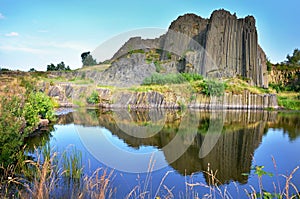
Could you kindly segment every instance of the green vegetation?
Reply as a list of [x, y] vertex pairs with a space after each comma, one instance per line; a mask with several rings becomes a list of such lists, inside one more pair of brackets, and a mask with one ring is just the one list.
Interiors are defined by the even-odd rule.
[[[24, 139], [33, 132], [33, 131], [37, 129], [40, 119], [47, 119], [51, 121], [55, 120], [53, 111], [54, 105], [51, 99], [43, 93], [37, 92], [33, 83], [25, 78], [21, 78], [21, 82], [15, 85], [12, 82], [10, 85], [10, 90], [5, 89], [7, 94], [0, 97], [0, 162], [5, 166], [15, 163], [17, 159], [17, 156], [20, 150], [24, 145]], [[18, 95], [21, 92], [25, 96]], [[17, 94], [13, 94], [16, 92]]]
[[136, 49], [134, 50], [130, 50], [128, 53], [131, 55], [137, 53], [145, 54], [144, 53], [146, 52], [142, 49]]
[[83, 65], [83, 67], [97, 65], [97, 63], [96, 59], [94, 59], [90, 53], [91, 52], [85, 52], [81, 54], [82, 61]]
[[186, 73], [168, 74], [164, 74], [154, 73], [151, 77], [147, 78], [143, 81], [143, 85], [157, 85], [176, 84], [181, 84], [185, 82], [191, 82], [201, 80], [204, 78], [201, 75], [197, 74]]
[[25, 100], [15, 96], [11, 97], [2, 97], [1, 102], [0, 109], [0, 162], [6, 166], [15, 163], [17, 159], [17, 156], [20, 150], [24, 145], [24, 139], [33, 131], [38, 127], [39, 118], [46, 118], [52, 120], [54, 119], [53, 112], [53, 108], [52, 101], [46, 96], [42, 93], [30, 93]]
[[300, 90], [300, 85], [298, 84], [294, 84], [284, 85], [281, 83], [278, 84], [270, 83], [269, 86], [270, 87], [276, 90], [277, 93], [288, 91], [295, 92], [299, 92]]
[[75, 148], [72, 148], [72, 149], [69, 153], [66, 151], [65, 150], [62, 156], [64, 161], [63, 162], [63, 168], [65, 172], [63, 173], [65, 177], [73, 179], [80, 179], [83, 173], [82, 154], [83, 153]]
[[287, 61], [286, 63], [291, 66], [298, 67], [300, 66], [300, 53], [299, 49], [294, 49], [293, 54], [292, 56], [288, 55], [287, 55], [286, 59], [287, 57]]
[[158, 85], [175, 84], [180, 84], [185, 82], [186, 80], [182, 75], [178, 73], [179, 74], [164, 74], [154, 73], [151, 77], [147, 78], [145, 78], [142, 85]]
[[143, 81], [143, 85], [157, 85], [178, 84], [182, 84], [186, 82], [194, 83], [195, 82], [199, 82], [195, 84], [192, 85], [194, 86], [196, 90], [199, 90], [204, 94], [208, 96], [217, 96], [219, 97], [223, 95], [225, 91], [225, 84], [221, 82], [214, 80], [203, 80], [202, 76], [198, 74], [185, 73], [169, 74], [162, 74], [156, 73], [151, 76], [151, 77], [147, 78]]
[[89, 97], [87, 98], [87, 102], [90, 104], [96, 104], [100, 102], [99, 97], [99, 95], [97, 91], [93, 91]]
[[279, 70], [294, 70], [295, 68], [299, 68], [300, 66], [300, 50], [298, 49], [294, 49], [293, 54], [291, 55], [288, 54], [286, 58], [287, 58], [287, 60], [283, 62], [275, 64], [276, 69]]
[[225, 89], [225, 84], [222, 82], [221, 82], [214, 80], [205, 80], [198, 85], [201, 87], [202, 87], [202, 93], [203, 93], [208, 96], [215, 96], [219, 97], [224, 95]]
[[288, 92], [284, 92], [279, 94], [278, 95], [278, 105], [285, 108], [289, 110], [300, 110], [300, 94], [298, 93]]
[[156, 67], [156, 72], [158, 73], [162, 72], [163, 68], [161, 65], [162, 64], [158, 61], [154, 61], [155, 69]]
[[62, 62], [60, 63], [55, 66], [55, 65], [51, 63], [50, 65], [47, 65], [47, 71], [69, 71], [71, 70], [69, 66], [65, 66], [65, 64], [66, 63]]
[[4, 72], [11, 71], [9, 69], [5, 68], [0, 68], [0, 72]]
[[203, 76], [199, 74], [195, 73], [181, 73], [181, 74], [188, 82], [192, 82], [196, 81], [203, 80]]
[[269, 73], [272, 69], [272, 64], [268, 58], [266, 63], [267, 67], [267, 71], [269, 71]]

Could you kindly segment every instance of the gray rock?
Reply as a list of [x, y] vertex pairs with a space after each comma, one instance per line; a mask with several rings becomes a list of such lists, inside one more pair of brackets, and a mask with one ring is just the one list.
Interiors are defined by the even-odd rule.
[[148, 64], [145, 62], [145, 58], [146, 60], [145, 54], [140, 53], [136, 53], [131, 55], [129, 53], [128, 57], [124, 57], [112, 63], [111, 67], [109, 68], [101, 74], [98, 84], [105, 85], [109, 85], [121, 87], [128, 87], [141, 84], [145, 78], [150, 76], [154, 73], [156, 69], [154, 64], [152, 63]]
[[[258, 44], [257, 37], [257, 32], [255, 24], [255, 20], [253, 16], [248, 16], [245, 18], [238, 19], [235, 14], [233, 16], [230, 12], [223, 10], [218, 10], [213, 12], [208, 20], [194, 14], [186, 14], [177, 18], [176, 20], [172, 22], [167, 33], [158, 38], [144, 40], [139, 37], [130, 38], [114, 56], [113, 61], [127, 54], [132, 49], [148, 49], [153, 48], [163, 50], [161, 54], [161, 59], [165, 60], [169, 59], [168, 53], [171, 52], [173, 54], [170, 62], [165, 65], [167, 69], [174, 68], [174, 61], [176, 61], [177, 72], [182, 72], [199, 73], [205, 76], [230, 77], [240, 76], [251, 79], [254, 85], [264, 87], [268, 86], [266, 62], [266, 56], [262, 49]], [[123, 60], [116, 63], [113, 67], [123, 67], [129, 65], [128, 69], [134, 68], [132, 64], [127, 64], [132, 58], [127, 61]], [[121, 75], [116, 75], [117, 69], [108, 71], [115, 80], [124, 81], [128, 81]], [[174, 72], [174, 70], [167, 70], [167, 72]], [[144, 73], [143, 77], [149, 75]], [[130, 77], [135, 77], [132, 73]]]

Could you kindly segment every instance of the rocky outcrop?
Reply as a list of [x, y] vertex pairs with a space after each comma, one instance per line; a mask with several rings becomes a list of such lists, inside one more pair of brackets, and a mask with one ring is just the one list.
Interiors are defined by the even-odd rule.
[[300, 84], [300, 68], [293, 68], [295, 69], [289, 68], [284, 69], [280, 70], [275, 68], [277, 67], [273, 67], [269, 74], [269, 82], [275, 84], [279, 84], [282, 86], [295, 86]]
[[76, 85], [68, 83], [55, 84], [57, 85], [43, 84], [40, 90], [48, 94], [49, 96], [54, 98], [58, 102], [59, 106], [63, 107], [82, 106], [87, 105], [87, 99], [95, 90], [98, 94], [99, 98], [99, 106], [106, 108], [126, 108], [135, 109], [140, 108], [144, 109], [159, 108], [178, 109], [184, 107], [194, 109], [265, 109], [269, 108], [278, 109], [277, 98], [275, 94], [254, 94], [245, 90], [242, 94], [226, 93], [220, 97], [213, 97], [207, 96], [201, 93], [196, 93], [186, 94], [170, 90], [167, 90], [163, 92], [153, 91], [149, 91], [141, 92], [124, 89], [116, 90], [103, 87], [101, 88], [96, 86], [94, 87], [83, 85]]
[[253, 16], [248, 16], [245, 18], [238, 19], [236, 15], [224, 10], [218, 10], [213, 12], [208, 20], [194, 14], [187, 14], [179, 17], [172, 22], [167, 33], [156, 39], [150, 40], [151, 39], [144, 40], [139, 37], [133, 38], [126, 42], [120, 50], [113, 56], [113, 61], [133, 50], [140, 49], [149, 49], [153, 48], [162, 50], [161, 56], [161, 60], [171, 59], [173, 61], [177, 61], [179, 72], [188, 72], [199, 73], [205, 76], [224, 77], [231, 77], [240, 76], [251, 79], [253, 85], [264, 87], [268, 87], [268, 80], [266, 64], [266, 56], [259, 44], [257, 38], [257, 32], [255, 24], [255, 20]]
[[133, 55], [129, 54], [125, 57], [123, 57], [116, 61], [112, 63], [111, 67], [104, 71], [101, 75], [98, 83], [102, 85], [108, 85], [120, 87], [125, 87], [142, 84], [143, 80], [147, 77], [151, 76], [155, 71], [156, 69], [154, 63], [146, 63], [146, 59], [145, 54], [139, 53], [134, 53]]
[[145, 109], [154, 108], [166, 108], [177, 109], [185, 107], [196, 109], [264, 109], [271, 108], [276, 109], [278, 108], [277, 99], [276, 95], [272, 94], [253, 94], [249, 92], [245, 91], [241, 94], [225, 93], [224, 96], [218, 97], [211, 97], [201, 94], [195, 94], [188, 99], [187, 99], [182, 96], [178, 95], [173, 92], [168, 92], [162, 93], [154, 91], [144, 92], [129, 92], [124, 91], [120, 92], [116, 92], [109, 97], [106, 95], [103, 96], [99, 93], [100, 101], [104, 101], [99, 106], [106, 108], [128, 108], [132, 109], [141, 108]]

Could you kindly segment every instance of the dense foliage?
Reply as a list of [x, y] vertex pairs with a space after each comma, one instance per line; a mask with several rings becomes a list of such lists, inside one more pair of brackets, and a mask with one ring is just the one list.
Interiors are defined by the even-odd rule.
[[97, 91], [93, 91], [89, 97], [87, 98], [87, 102], [90, 104], [96, 104], [100, 102], [98, 92]]
[[85, 52], [81, 54], [82, 61], [83, 65], [83, 67], [88, 66], [98, 65], [97, 64], [96, 58], [95, 60], [90, 53], [91, 52]]
[[223, 82], [219, 82], [214, 80], [205, 80], [198, 85], [201, 87], [202, 87], [202, 93], [203, 93], [208, 96], [215, 96], [219, 97], [224, 95], [225, 89], [225, 84]]
[[294, 49], [293, 54], [292, 56], [288, 55], [287, 56], [287, 64], [299, 67], [300, 65], [300, 53], [299, 49]]
[[62, 62], [60, 63], [55, 66], [55, 65], [51, 63], [50, 65], [47, 65], [47, 71], [69, 71], [71, 70], [69, 66], [65, 66], [65, 64], [66, 63]]
[[288, 54], [285, 61], [284, 61], [280, 63], [275, 64], [276, 69], [279, 70], [292, 70], [296, 68], [299, 68], [300, 66], [300, 50], [298, 49], [294, 49], [293, 54], [291, 55]]
[[1, 102], [0, 107], [0, 162], [5, 166], [15, 163], [17, 157], [20, 150], [24, 145], [24, 139], [32, 132], [38, 127], [39, 119], [41, 118], [45, 119], [54, 120], [53, 108], [53, 104], [50, 98], [43, 93], [39, 92], [29, 92], [22, 98], [14, 96], [11, 97], [7, 96], [2, 97], [0, 101]]
[[170, 74], [166, 74], [154, 73], [151, 77], [145, 78], [143, 82], [143, 85], [157, 85], [176, 84], [180, 84], [188, 81], [189, 82], [200, 80], [204, 79], [203, 78], [200, 74], [184, 73]]
[[0, 66], [0, 72], [3, 72], [10, 71], [10, 70], [6, 68], [1, 68]]

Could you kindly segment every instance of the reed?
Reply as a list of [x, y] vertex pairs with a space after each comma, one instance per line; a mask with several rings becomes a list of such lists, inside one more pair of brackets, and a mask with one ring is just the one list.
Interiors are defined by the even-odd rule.
[[73, 147], [70, 152], [66, 151], [62, 154], [63, 160], [62, 164], [64, 171], [64, 176], [68, 178], [76, 179], [80, 179], [82, 177], [83, 171], [82, 156], [82, 152]]
[[[36, 160], [26, 160], [16, 165], [11, 165], [6, 167], [0, 166], [0, 198], [35, 198], [39, 199], [58, 198], [76, 198], [83, 199], [87, 198], [92, 199], [116, 198], [118, 190], [113, 184], [115, 176], [114, 170], [99, 168], [90, 175], [83, 173], [83, 169], [81, 152], [74, 148], [69, 151], [68, 158], [66, 151], [59, 159], [59, 154], [55, 152], [49, 152], [49, 148], [42, 150], [36, 150]], [[274, 177], [274, 190], [265, 190], [262, 180], [267, 173], [262, 166], [256, 166], [252, 177], [256, 177], [258, 181], [258, 189], [251, 185], [246, 190], [240, 190], [235, 183], [236, 190], [232, 189], [229, 191], [227, 185], [221, 185], [221, 183], [217, 178], [217, 172], [210, 169], [209, 163], [208, 168], [204, 173], [208, 176], [208, 183], [194, 181], [193, 174], [185, 177], [185, 188], [179, 195], [174, 193], [174, 187], [169, 187], [164, 183], [172, 171], [167, 171], [160, 181], [159, 185], [153, 185], [152, 176], [154, 170], [155, 160], [151, 157], [146, 175], [143, 180], [138, 174], [136, 184], [128, 193], [125, 198], [143, 199], [154, 198], [159, 199], [164, 198], [168, 199], [173, 198], [183, 198], [187, 199], [191, 198], [224, 199], [230, 199], [236, 197], [241, 197], [242, 191], [244, 196], [251, 199], [262, 198], [285, 198], [289, 199], [296, 198], [300, 198], [299, 188], [293, 183], [293, 179], [296, 173], [299, 169], [299, 166], [289, 173], [285, 175], [279, 174], [277, 170], [278, 166], [274, 158], [272, 159], [275, 170]], [[26, 175], [21, 175], [18, 173], [21, 166]], [[71, 183], [64, 183], [66, 179]], [[284, 184], [280, 183], [284, 178]], [[197, 187], [201, 187], [201, 193]]]

